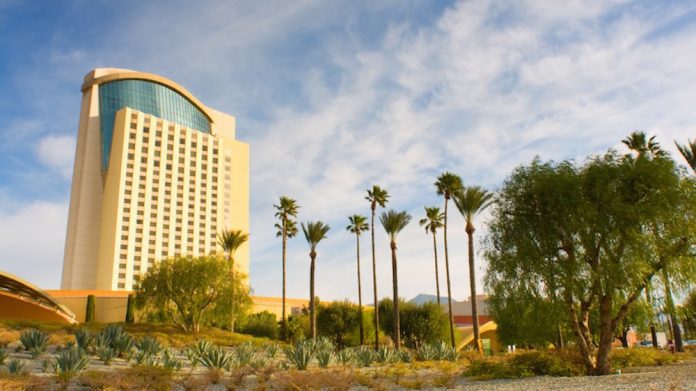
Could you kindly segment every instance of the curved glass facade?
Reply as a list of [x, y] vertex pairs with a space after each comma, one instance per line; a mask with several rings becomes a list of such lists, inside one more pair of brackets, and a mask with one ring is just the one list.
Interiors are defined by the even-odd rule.
[[144, 80], [129, 79], [109, 82], [99, 85], [99, 105], [102, 146], [103, 169], [107, 169], [108, 165], [112, 140], [115, 115], [122, 108], [127, 107], [176, 123], [184, 127], [198, 130], [210, 134], [210, 123], [208, 117], [197, 107], [191, 102], [173, 89], [157, 83]]

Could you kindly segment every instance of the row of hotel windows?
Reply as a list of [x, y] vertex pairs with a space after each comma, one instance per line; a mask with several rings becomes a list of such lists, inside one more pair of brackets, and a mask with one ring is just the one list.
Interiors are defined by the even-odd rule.
[[[210, 207], [211, 211], [210, 235], [205, 235], [207, 194], [207, 173], [200, 173], [199, 183], [202, 188], [200, 192], [199, 222], [199, 229], [203, 231], [199, 239], [199, 252], [206, 247], [206, 236], [210, 237], [210, 244], [213, 248], [216, 242], [217, 222], [217, 159], [218, 147], [209, 135], [204, 135], [202, 146], [201, 170], [208, 170], [208, 138], [212, 140], [212, 162], [211, 167], [212, 175]], [[126, 267], [131, 204], [137, 122], [137, 115], [133, 115], [129, 133], [124, 206], [123, 213], [118, 288], [125, 288], [125, 271]], [[145, 272], [149, 266], [147, 259], [143, 269], [141, 265], [142, 240], [145, 200], [145, 192], [147, 185], [147, 156], [142, 156], [141, 161], [137, 209], [134, 265], [134, 280], [138, 281], [139, 271]], [[167, 137], [169, 142], [165, 170], [164, 193], [165, 197], [163, 210], [166, 223], [162, 224], [162, 257], [168, 256], [171, 206], [171, 186], [173, 166], [174, 135], [170, 133]], [[161, 148], [162, 124], [158, 120], [157, 125], [152, 173], [151, 192], [151, 208], [155, 211], [150, 214], [151, 219], [157, 217], [160, 165]], [[185, 167], [178, 167], [178, 180], [175, 212], [176, 220], [174, 238], [177, 243], [182, 239], [184, 180]], [[188, 230], [186, 253], [193, 255], [195, 227], [195, 192], [189, 192]], [[148, 248], [149, 259], [155, 260], [155, 250], [157, 231], [157, 222], [151, 220], [148, 244], [153, 247]], [[196, 150], [190, 153], [190, 186], [196, 186]], [[143, 132], [141, 152], [148, 154], [149, 127], [145, 126]], [[185, 154], [186, 137], [181, 137], [180, 141], [179, 154]], [[197, 142], [194, 138], [190, 143], [190, 148], [197, 148]], [[229, 175], [225, 175], [225, 187], [229, 190]], [[178, 162], [185, 165], [186, 161], [185, 157], [179, 157]], [[146, 126], [149, 119], [145, 118]], [[175, 131], [172, 126], [169, 131]], [[230, 167], [226, 165], [228, 173]], [[182, 132], [188, 131], [182, 128]]]

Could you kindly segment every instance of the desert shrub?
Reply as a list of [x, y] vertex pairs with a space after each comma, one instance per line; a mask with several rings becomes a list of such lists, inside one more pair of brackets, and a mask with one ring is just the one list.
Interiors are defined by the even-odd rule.
[[7, 369], [10, 374], [21, 374], [25, 373], [25, 365], [24, 361], [17, 359], [13, 359], [8, 362], [6, 366]]
[[479, 379], [511, 378], [515, 377], [509, 367], [504, 361], [493, 359], [480, 359], [478, 360], [474, 360], [467, 368], [464, 373], [467, 376]]
[[92, 344], [94, 339], [94, 336], [89, 330], [81, 328], [82, 329], [77, 329], [74, 333], [75, 339], [78, 347], [84, 351], [87, 352]]
[[65, 349], [58, 353], [54, 361], [53, 365], [55, 373], [62, 379], [69, 379], [77, 373], [87, 368], [91, 361], [84, 350], [76, 347]]
[[287, 360], [299, 370], [306, 370], [308, 366], [316, 354], [314, 341], [301, 339], [296, 342], [292, 347], [284, 349]]
[[365, 346], [361, 346], [354, 351], [356, 359], [360, 366], [367, 367], [371, 365], [376, 359], [376, 354], [374, 350]]
[[541, 376], [545, 375], [552, 376], [572, 376], [582, 373], [582, 367], [573, 367], [572, 363], [567, 361], [553, 353], [545, 351], [528, 351], [514, 354], [511, 359], [507, 362], [516, 377], [533, 376]]
[[212, 369], [223, 370], [227, 369], [231, 366], [233, 358], [230, 354], [223, 349], [218, 347], [214, 347], [207, 349], [204, 353], [199, 356], [198, 361], [201, 365], [207, 368]]
[[49, 340], [49, 336], [45, 333], [35, 328], [31, 328], [22, 332], [20, 336], [20, 341], [23, 345], [24, 349], [30, 352], [32, 357], [35, 358], [37, 357], [45, 351]]
[[248, 315], [241, 323], [238, 328], [239, 332], [259, 337], [266, 337], [272, 339], [278, 339], [279, 333], [279, 328], [275, 314], [266, 311]]
[[[317, 330], [320, 335], [330, 338], [337, 347], [342, 348], [348, 345], [354, 345], [359, 343], [359, 328], [360, 324], [359, 317], [359, 310], [358, 306], [347, 301], [341, 302], [322, 303], [318, 308], [317, 319]], [[352, 340], [351, 336], [358, 336], [358, 340]]]
[[[426, 303], [419, 305], [403, 301], [399, 302], [400, 329], [401, 339], [406, 346], [413, 349], [417, 349], [425, 343], [436, 343], [442, 340], [449, 340], [449, 328], [448, 317], [436, 303]], [[393, 301], [389, 299], [383, 299], [378, 306], [381, 329], [390, 337], [393, 329]]]
[[661, 350], [645, 348], [634, 348], [632, 349], [618, 349], [612, 350], [610, 357], [612, 365], [615, 369], [619, 369], [629, 367], [662, 365], [673, 362], [677, 360], [676, 356], [665, 351]]
[[162, 363], [164, 368], [169, 369], [176, 371], [180, 370], [183, 366], [183, 362], [177, 358], [173, 351], [167, 348], [162, 351]]

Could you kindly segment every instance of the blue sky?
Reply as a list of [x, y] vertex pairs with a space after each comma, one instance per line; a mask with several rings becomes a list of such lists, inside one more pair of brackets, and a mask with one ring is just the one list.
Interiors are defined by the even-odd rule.
[[[120, 67], [161, 74], [185, 86], [206, 105], [237, 116], [238, 138], [251, 144], [251, 283], [257, 295], [280, 295], [280, 245], [273, 228], [273, 204], [282, 193], [299, 200], [301, 221], [322, 220], [332, 226], [328, 239], [319, 245], [316, 292], [324, 299], [356, 298], [354, 238], [344, 230], [348, 214], [369, 214], [363, 191], [377, 183], [392, 193], [390, 207], [411, 212], [415, 219], [399, 236], [400, 292], [407, 298], [434, 291], [431, 242], [417, 222], [425, 205], [441, 205], [432, 185], [437, 175], [446, 170], [461, 174], [465, 183], [495, 190], [513, 168], [539, 155], [544, 159], [578, 159], [613, 148], [630, 132], [639, 128], [657, 136], [665, 148], [674, 153], [673, 141], [696, 137], [696, 7], [685, 2], [613, 1], [464, 1], [291, 1], [168, 1], [75, 1], [69, 2], [0, 0], [0, 267], [46, 288], [59, 288], [82, 77], [95, 67]], [[464, 225], [460, 216], [452, 216], [450, 233], [453, 293], [458, 300], [468, 297]], [[288, 294], [293, 297], [308, 296], [308, 247], [299, 236], [289, 243]], [[386, 234], [377, 230], [379, 296], [389, 295], [391, 281]], [[369, 252], [362, 253], [363, 269], [368, 271]], [[370, 273], [364, 273], [363, 285], [372, 284]], [[486, 271], [483, 260], [478, 267], [479, 277]], [[484, 214], [479, 232], [485, 234]]]

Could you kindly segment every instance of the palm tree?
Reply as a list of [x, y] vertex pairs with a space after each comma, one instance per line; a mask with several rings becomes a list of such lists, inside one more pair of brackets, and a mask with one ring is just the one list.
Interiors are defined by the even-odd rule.
[[367, 196], [364, 198], [370, 202], [371, 212], [371, 226], [372, 260], [373, 282], [374, 308], [374, 318], [375, 340], [375, 350], [378, 350], [379, 346], [379, 324], [378, 301], [376, 270], [375, 242], [374, 229], [374, 224], [376, 209], [377, 206], [384, 207], [388, 201], [389, 196], [387, 191], [374, 184], [372, 189], [367, 189]]
[[279, 199], [279, 204], [273, 206], [276, 210], [275, 216], [280, 221], [274, 225], [277, 229], [277, 237], [282, 237], [282, 301], [281, 324], [281, 337], [283, 340], [287, 339], [286, 297], [286, 259], [287, 239], [294, 237], [298, 231], [296, 221], [292, 218], [296, 218], [299, 207], [294, 199], [282, 195]]
[[474, 337], [479, 353], [482, 353], [482, 347], [479, 332], [479, 325], [477, 309], [476, 294], [475, 266], [473, 236], [475, 229], [473, 222], [474, 217], [491, 205], [493, 194], [477, 186], [470, 186], [453, 193], [455, 204], [465, 220], [466, 224], [466, 231], [468, 238], [468, 257], [471, 295], [471, 303]]
[[653, 157], [664, 156], [665, 152], [661, 148], [656, 139], [656, 136], [647, 137], [646, 133], [641, 131], [634, 131], [626, 138], [622, 140], [622, 143], [627, 146], [630, 150], [635, 151], [639, 157], [642, 156], [650, 158]]
[[406, 211], [398, 212], [390, 210], [380, 215], [380, 221], [390, 239], [390, 243], [392, 263], [393, 295], [393, 327], [392, 336], [396, 350], [400, 350], [400, 327], [399, 306], [398, 283], [397, 262], [396, 249], [397, 251], [396, 240], [396, 235], [410, 222], [411, 217]]
[[231, 332], [234, 332], [235, 320], [234, 281], [235, 274], [234, 267], [234, 254], [240, 246], [248, 241], [249, 235], [239, 230], [223, 230], [218, 237], [218, 243], [227, 254], [228, 256], [228, 261], [230, 268], [231, 292], [231, 313], [230, 328]]
[[687, 139], [687, 144], [683, 145], [676, 142], [675, 143], [678, 149], [691, 168], [696, 174], [696, 140], [692, 141]]
[[448, 201], [451, 197], [453, 193], [457, 191], [463, 187], [461, 178], [455, 174], [448, 172], [444, 172], [439, 176], [434, 184], [435, 185], [437, 194], [444, 196], [445, 201], [444, 208], [444, 220], [443, 224], [446, 273], [448, 296], [448, 302], [450, 330], [451, 345], [454, 349], [455, 345], [454, 326], [452, 307], [452, 300], [448, 255], [447, 231]]
[[364, 338], [363, 315], [361, 291], [361, 282], [360, 259], [360, 236], [363, 231], [369, 230], [369, 226], [367, 222], [367, 217], [357, 214], [349, 217], [350, 224], [346, 228], [346, 230], [356, 235], [356, 249], [357, 267], [358, 287], [359, 315], [360, 345], [364, 345]]
[[306, 226], [303, 222], [301, 225], [302, 229], [310, 248], [310, 253], [309, 253], [311, 262], [310, 269], [310, 326], [312, 338], [316, 342], [316, 320], [315, 295], [314, 291], [316, 248], [319, 242], [326, 237], [326, 235], [330, 228], [329, 226], [320, 221], [315, 222], [308, 222]]
[[419, 224], [425, 227], [426, 233], [432, 233], [433, 241], [436, 286], [437, 302], [438, 306], [441, 306], [439, 283], [438, 262], [437, 254], [436, 235], [437, 229], [443, 227], [444, 214], [440, 212], [439, 207], [425, 207], [426, 217], [420, 220]]

